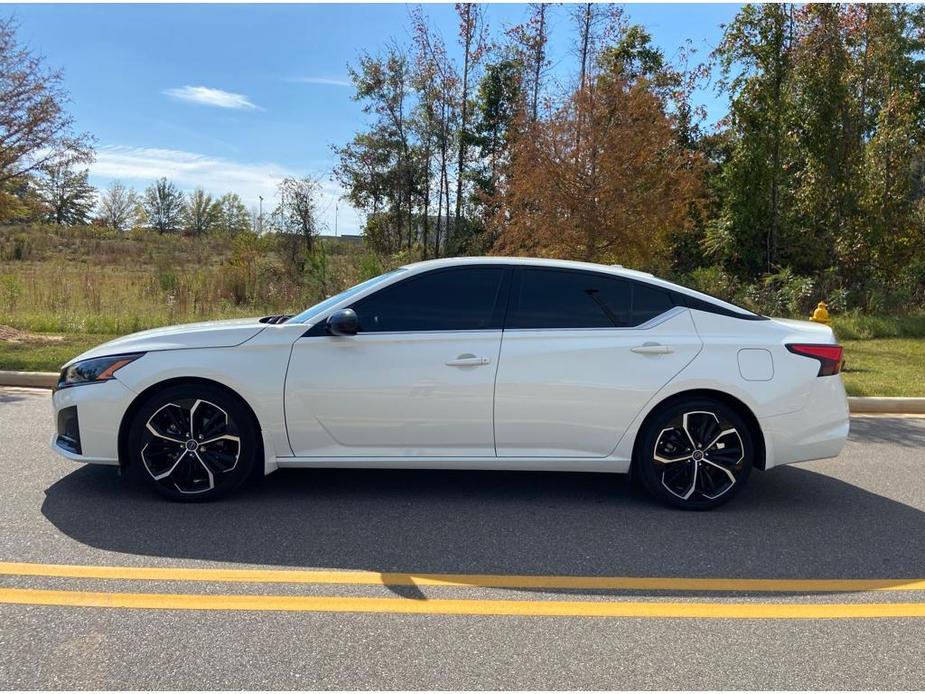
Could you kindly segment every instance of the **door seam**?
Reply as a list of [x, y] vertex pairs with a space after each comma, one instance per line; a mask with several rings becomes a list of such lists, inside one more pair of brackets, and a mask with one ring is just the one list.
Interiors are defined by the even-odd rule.
[[501, 333], [501, 337], [499, 341], [495, 372], [493, 381], [492, 400], [492, 425], [493, 447], [495, 458], [498, 458], [495, 409], [496, 407], [496, 394], [498, 375], [500, 371], [501, 363], [501, 356], [505, 332], [502, 327]]

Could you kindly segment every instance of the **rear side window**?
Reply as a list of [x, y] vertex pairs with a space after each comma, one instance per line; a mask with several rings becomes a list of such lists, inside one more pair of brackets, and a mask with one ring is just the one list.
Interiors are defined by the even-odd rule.
[[357, 312], [361, 332], [459, 331], [500, 328], [501, 317], [499, 304], [505, 268], [500, 266], [490, 267], [468, 267], [435, 271], [411, 278], [385, 288], [359, 301], [352, 307]]
[[511, 305], [505, 327], [512, 328], [596, 328], [633, 327], [644, 323], [672, 307], [673, 303], [669, 292], [631, 281], [599, 274], [576, 271], [537, 269], [524, 269], [512, 287]]
[[632, 305], [629, 325], [634, 326], [642, 324], [672, 308], [674, 304], [669, 292], [653, 286], [632, 281], [633, 291]]

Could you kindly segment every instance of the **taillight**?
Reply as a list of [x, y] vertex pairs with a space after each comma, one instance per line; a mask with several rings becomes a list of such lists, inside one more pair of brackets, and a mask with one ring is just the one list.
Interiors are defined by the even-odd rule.
[[843, 358], [843, 349], [841, 345], [821, 344], [787, 344], [786, 346], [789, 351], [793, 353], [815, 359], [820, 362], [820, 368], [817, 376], [828, 376], [838, 374], [841, 369]]

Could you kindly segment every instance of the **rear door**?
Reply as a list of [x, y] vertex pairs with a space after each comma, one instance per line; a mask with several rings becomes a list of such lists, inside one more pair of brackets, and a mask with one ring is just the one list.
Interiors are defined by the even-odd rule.
[[529, 267], [515, 270], [495, 387], [495, 437], [498, 456], [561, 457], [604, 457], [610, 454], [630, 423], [652, 396], [694, 358], [703, 344], [697, 336], [688, 309], [674, 305], [671, 294], [654, 285], [602, 273], [562, 269]]

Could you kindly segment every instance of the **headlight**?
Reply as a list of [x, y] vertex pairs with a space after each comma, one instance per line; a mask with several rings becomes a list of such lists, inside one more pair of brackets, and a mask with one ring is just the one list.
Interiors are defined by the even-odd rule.
[[116, 371], [144, 355], [137, 353], [94, 358], [79, 361], [66, 367], [61, 371], [57, 387], [58, 389], [87, 383], [102, 382], [112, 379]]

